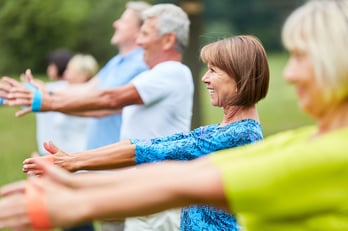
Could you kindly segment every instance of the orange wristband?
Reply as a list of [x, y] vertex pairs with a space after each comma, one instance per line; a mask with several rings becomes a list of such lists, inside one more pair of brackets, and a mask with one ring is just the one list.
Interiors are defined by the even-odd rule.
[[44, 197], [42, 190], [41, 190], [34, 186], [32, 182], [28, 181], [26, 183], [26, 207], [28, 216], [30, 220], [32, 229], [46, 230], [53, 227], [52, 226], [50, 220], [45, 202]]

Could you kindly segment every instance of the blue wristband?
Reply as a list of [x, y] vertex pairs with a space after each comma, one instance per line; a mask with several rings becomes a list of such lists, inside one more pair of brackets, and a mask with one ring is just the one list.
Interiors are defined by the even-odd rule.
[[34, 93], [33, 100], [31, 108], [32, 113], [33, 112], [40, 112], [42, 103], [42, 95], [41, 91], [32, 85], [30, 84], [25, 84], [26, 88], [30, 90]]
[[0, 97], [0, 105], [3, 105], [4, 104], [4, 100], [6, 99]]

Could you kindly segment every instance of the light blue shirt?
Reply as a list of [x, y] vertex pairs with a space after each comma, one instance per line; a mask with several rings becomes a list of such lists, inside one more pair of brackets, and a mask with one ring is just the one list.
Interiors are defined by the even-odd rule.
[[[128, 83], [136, 76], [140, 73], [147, 69], [147, 67], [143, 60], [143, 51], [140, 47], [125, 56], [119, 54], [115, 56], [98, 72], [97, 77], [99, 79], [99, 83], [98, 88], [101, 89], [119, 87]], [[120, 114], [113, 115], [101, 118], [91, 118], [89, 122], [87, 138], [87, 149], [92, 149], [111, 144], [119, 141], [120, 137], [120, 130], [122, 119]]]

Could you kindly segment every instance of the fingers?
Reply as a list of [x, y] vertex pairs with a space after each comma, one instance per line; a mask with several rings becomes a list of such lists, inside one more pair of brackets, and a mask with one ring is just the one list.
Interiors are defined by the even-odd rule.
[[28, 107], [28, 108], [23, 109], [15, 113], [16, 118], [17, 117], [20, 117], [25, 115], [31, 112], [31, 108]]
[[44, 142], [44, 144], [43, 144], [45, 149], [50, 153], [53, 154], [57, 153], [59, 150], [59, 148], [51, 141], [47, 141], [49, 142]]
[[60, 184], [63, 185], [71, 187], [72, 185], [72, 181], [71, 183], [72, 178], [73, 178], [71, 173], [57, 166], [49, 164], [41, 158], [38, 158], [34, 159], [34, 161], [37, 166], [44, 171], [44, 175], [42, 175], [46, 178], [49, 178], [55, 182]]
[[8, 93], [10, 92], [13, 87], [21, 87], [21, 86], [17, 81], [5, 76], [6, 77], [2, 77], [0, 84], [0, 90], [1, 94], [0, 97], [6, 98]]
[[7, 228], [11, 228], [14, 230], [28, 230], [30, 227], [30, 222], [25, 206], [25, 194], [23, 193], [17, 193], [7, 196], [7, 197], [0, 200], [0, 229]]
[[22, 106], [31, 107], [32, 101], [34, 94], [34, 93], [27, 89], [21, 88], [12, 88], [9, 93], [5, 96], [6, 100], [3, 103], [9, 106]]
[[48, 167], [45, 165], [52, 165], [53, 163], [53, 156], [41, 156], [43, 157], [39, 157], [29, 158], [24, 161], [23, 162], [22, 172], [27, 173], [28, 176], [41, 176], [46, 174]]
[[32, 74], [31, 69], [27, 69], [25, 73], [25, 77], [28, 82], [33, 83], [34, 83], [34, 78]]
[[23, 164], [22, 170], [24, 173], [28, 173], [28, 172], [37, 170], [38, 168], [37, 164], [35, 163], [32, 163], [28, 164]]
[[13, 87], [22, 87], [24, 88], [21, 83], [14, 79], [6, 76], [2, 77], [2, 81], [1, 79], [2, 83], [3, 83], [12, 88]]
[[16, 193], [24, 193], [25, 191], [25, 181], [19, 181], [21, 182], [17, 182], [3, 186], [0, 190], [0, 195], [3, 196], [7, 196]]
[[44, 157], [39, 157], [29, 158], [24, 160], [23, 163], [22, 171], [28, 174], [29, 175], [42, 175], [44, 171], [35, 161], [35, 159], [47, 158], [45, 157], [47, 156], [42, 156]]

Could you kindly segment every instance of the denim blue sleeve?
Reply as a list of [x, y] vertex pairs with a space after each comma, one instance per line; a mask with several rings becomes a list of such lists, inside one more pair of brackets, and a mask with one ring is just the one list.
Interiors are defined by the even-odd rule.
[[218, 127], [215, 125], [204, 127], [189, 135], [181, 139], [175, 140], [166, 140], [154, 144], [150, 142], [138, 143], [136, 145], [135, 155], [136, 159], [136, 164], [140, 164], [168, 160], [191, 160], [200, 157], [209, 153], [223, 149], [239, 146], [262, 139], [262, 128], [258, 122], [251, 120], [243, 120], [224, 126], [226, 127]]

